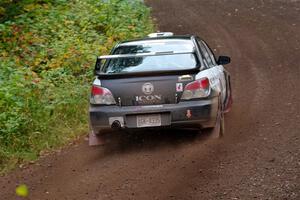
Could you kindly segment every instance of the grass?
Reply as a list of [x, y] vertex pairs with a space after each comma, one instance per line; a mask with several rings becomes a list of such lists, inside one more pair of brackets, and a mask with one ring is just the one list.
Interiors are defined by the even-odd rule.
[[96, 56], [107, 53], [117, 41], [145, 36], [154, 29], [150, 17], [150, 11], [140, 0], [109, 0], [105, 1], [93, 0], [24, 0], [12, 5], [8, 1], [0, 3], [0, 120], [0, 173], [6, 172], [14, 168], [17, 164], [36, 160], [42, 151], [49, 151], [64, 145], [80, 135], [87, 133], [87, 118], [88, 98]]

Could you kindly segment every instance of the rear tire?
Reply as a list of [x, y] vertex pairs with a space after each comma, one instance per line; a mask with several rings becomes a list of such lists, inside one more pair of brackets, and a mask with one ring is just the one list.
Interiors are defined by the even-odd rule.
[[223, 111], [220, 112], [222, 112], [221, 116], [222, 114], [221, 118], [220, 127], [220, 137], [223, 137], [225, 133], [225, 122], [224, 115]]
[[220, 138], [224, 136], [225, 132], [225, 124], [223, 108], [221, 103], [218, 105], [220, 106], [218, 111], [216, 123], [214, 127], [210, 129], [209, 130], [209, 134], [211, 138]]

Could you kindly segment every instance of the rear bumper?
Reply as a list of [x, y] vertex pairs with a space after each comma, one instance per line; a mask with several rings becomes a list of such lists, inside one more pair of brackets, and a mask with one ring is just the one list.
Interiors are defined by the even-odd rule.
[[161, 114], [161, 126], [178, 127], [185, 127], [187, 128], [192, 127], [205, 128], [214, 126], [216, 120], [216, 116], [218, 108], [218, 97], [213, 97], [215, 98], [205, 100], [191, 101], [181, 102], [177, 104], [152, 105], [144, 106], [126, 106], [122, 107], [116, 106], [95, 106], [91, 105], [89, 110], [90, 124], [91, 131], [96, 134], [103, 130], [111, 129], [112, 123], [116, 120], [120, 122], [122, 128], [137, 128], [136, 115], [153, 114]]

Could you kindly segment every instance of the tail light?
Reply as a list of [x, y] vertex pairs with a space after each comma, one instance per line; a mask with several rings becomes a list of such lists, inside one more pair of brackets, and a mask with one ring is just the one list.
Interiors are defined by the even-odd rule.
[[103, 87], [93, 85], [91, 90], [91, 94], [90, 103], [93, 104], [111, 105], [116, 104], [116, 102], [112, 94], [107, 88], [103, 88]]
[[186, 100], [194, 99], [199, 98], [204, 98], [210, 95], [210, 90], [209, 79], [205, 77], [205, 78], [200, 79], [190, 83], [186, 85], [183, 93], [181, 99]]

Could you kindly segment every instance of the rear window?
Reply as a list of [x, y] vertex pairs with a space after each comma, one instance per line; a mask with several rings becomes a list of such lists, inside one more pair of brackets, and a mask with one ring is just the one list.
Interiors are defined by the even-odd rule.
[[[129, 73], [140, 72], [165, 71], [186, 70], [193, 69], [197, 67], [198, 63], [196, 55], [193, 53], [188, 53], [186, 54], [163, 55], [155, 56], [150, 56], [130, 58], [124, 58], [112, 59], [108, 61], [105, 65], [103, 72], [111, 74], [116, 73]], [[191, 40], [167, 39], [169, 40], [160, 40], [131, 42], [125, 43], [118, 47], [112, 54], [128, 54], [145, 53], [162, 52], [179, 51], [194, 52], [194, 46]]]

